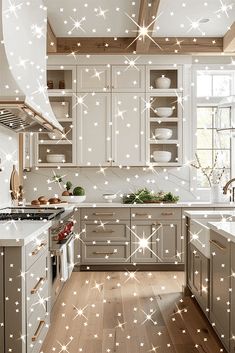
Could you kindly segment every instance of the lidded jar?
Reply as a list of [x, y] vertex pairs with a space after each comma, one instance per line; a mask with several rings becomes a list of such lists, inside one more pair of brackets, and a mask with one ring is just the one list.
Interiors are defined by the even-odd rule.
[[155, 80], [155, 84], [156, 88], [161, 89], [169, 89], [171, 85], [171, 79], [166, 77], [164, 76], [166, 75], [161, 75], [163, 76], [159, 77]]

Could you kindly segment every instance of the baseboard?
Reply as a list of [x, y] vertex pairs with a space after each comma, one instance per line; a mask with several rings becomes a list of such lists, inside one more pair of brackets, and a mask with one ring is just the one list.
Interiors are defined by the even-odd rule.
[[129, 270], [130, 271], [134, 271], [138, 270], [139, 271], [184, 271], [184, 264], [135, 264], [137, 265], [129, 264], [110, 264], [104, 265], [99, 264], [101, 265], [81, 265], [76, 267], [75, 271], [125, 271]]

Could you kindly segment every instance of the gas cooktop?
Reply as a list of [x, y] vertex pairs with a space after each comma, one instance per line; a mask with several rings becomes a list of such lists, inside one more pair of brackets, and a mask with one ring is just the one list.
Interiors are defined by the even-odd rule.
[[64, 208], [58, 208], [54, 209], [48, 208], [43, 208], [21, 207], [7, 207], [9, 208], [0, 209], [0, 220], [51, 220], [58, 216], [59, 215], [64, 212]]

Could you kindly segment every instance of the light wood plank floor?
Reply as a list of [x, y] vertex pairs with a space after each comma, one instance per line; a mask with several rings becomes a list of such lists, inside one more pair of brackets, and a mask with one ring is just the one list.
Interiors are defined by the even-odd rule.
[[215, 335], [201, 314], [197, 307], [189, 297], [183, 297], [181, 292], [184, 279], [182, 272], [136, 272], [133, 278], [133, 273], [117, 272], [74, 272], [70, 280], [64, 288], [53, 310], [52, 323], [41, 351], [45, 353], [61, 352], [78, 353], [141, 353], [149, 352], [164, 353], [211, 353], [224, 352]]

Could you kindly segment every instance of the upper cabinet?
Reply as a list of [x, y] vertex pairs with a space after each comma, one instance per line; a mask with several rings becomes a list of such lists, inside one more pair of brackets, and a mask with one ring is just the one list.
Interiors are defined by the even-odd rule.
[[121, 65], [119, 66], [112, 66], [112, 83], [111, 87], [113, 92], [145, 92], [145, 67], [144, 65], [134, 66]]
[[48, 66], [47, 73], [47, 82], [48, 92], [51, 93], [75, 92], [76, 90], [76, 67], [74, 66], [60, 65], [62, 66]]
[[103, 65], [92, 66], [77, 66], [77, 91], [80, 92], [139, 92], [145, 92], [145, 65], [133, 66], [123, 65], [101, 66]]
[[173, 65], [169, 66], [159, 65], [157, 66], [147, 66], [146, 71], [146, 88], [148, 92], [169, 92], [182, 91], [183, 79], [182, 65]]
[[110, 81], [111, 77], [110, 72], [110, 67], [106, 66], [100, 66], [96, 65], [98, 66], [78, 66], [77, 69], [77, 91], [80, 92], [107, 92], [111, 90], [111, 85]]

